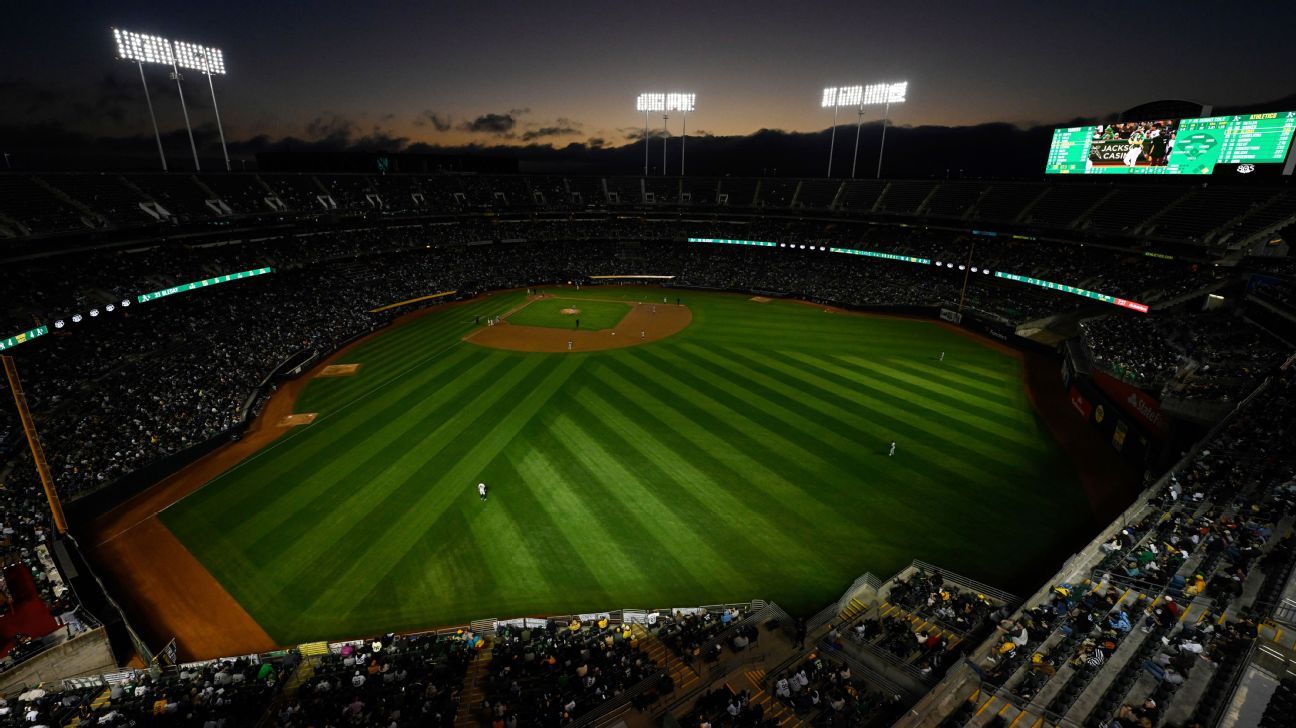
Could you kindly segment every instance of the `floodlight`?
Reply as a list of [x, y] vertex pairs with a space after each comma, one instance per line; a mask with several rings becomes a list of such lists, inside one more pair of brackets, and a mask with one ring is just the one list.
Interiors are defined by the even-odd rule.
[[55, 327], [56, 329], [60, 329], [64, 327], [66, 323], [62, 320], [57, 320], [55, 323]]
[[896, 83], [887, 83], [871, 84], [864, 89], [861, 105], [878, 105], [902, 103], [906, 100], [907, 90], [907, 82], [900, 82]]
[[90, 314], [91, 317], [97, 317], [99, 314], [99, 310], [97, 309], [91, 309]]
[[129, 307], [130, 303], [129, 299], [123, 299], [120, 304], [124, 307]]
[[226, 71], [222, 53], [219, 49], [206, 47], [202, 45], [183, 41], [176, 41], [174, 45], [176, 60], [179, 67], [211, 74], [225, 75]]
[[113, 33], [117, 45], [118, 57], [125, 60], [131, 60], [144, 63], [172, 64], [173, 56], [170, 42], [162, 37], [132, 32], [114, 28]]
[[105, 310], [108, 312], [111, 312], [115, 310], [115, 305], [110, 303], [105, 306]]
[[665, 101], [665, 111], [674, 111], [689, 112], [694, 110], [696, 94], [692, 93], [667, 93]]
[[74, 323], [78, 323], [82, 321], [82, 316], [78, 313], [79, 314], [74, 314], [71, 318], [71, 319]]
[[636, 110], [646, 112], [666, 110], [666, 103], [665, 94], [655, 93], [641, 93], [637, 99]]

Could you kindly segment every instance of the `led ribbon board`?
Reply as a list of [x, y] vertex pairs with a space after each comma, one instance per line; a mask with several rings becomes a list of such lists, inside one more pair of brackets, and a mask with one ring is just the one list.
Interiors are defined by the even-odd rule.
[[865, 250], [833, 247], [835, 248], [829, 248], [830, 252], [857, 255], [911, 263], [927, 265], [931, 265], [931, 260], [924, 258], [892, 254]]
[[692, 242], [754, 246], [763, 247], [777, 247], [779, 243], [764, 241], [754, 241], [730, 239], [700, 238], [689, 237], [687, 241]]
[[1148, 312], [1149, 306], [1140, 302], [1132, 301], [1067, 285], [1024, 276], [996, 271], [994, 275], [999, 278], [1006, 279], [1085, 297], [1144, 313]]
[[20, 333], [14, 335], [4, 339], [0, 339], [0, 352], [13, 347], [27, 342], [33, 339], [44, 335], [48, 333], [48, 326], [39, 326], [39, 327]]
[[272, 273], [273, 269], [269, 267], [261, 268], [234, 273], [184, 284], [177, 286], [139, 295], [137, 301], [142, 303], [177, 294], [237, 280]]

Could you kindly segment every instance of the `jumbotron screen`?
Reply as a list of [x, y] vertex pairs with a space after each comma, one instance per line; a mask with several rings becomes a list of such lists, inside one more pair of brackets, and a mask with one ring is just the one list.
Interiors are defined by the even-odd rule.
[[1263, 171], [1278, 172], [1287, 158], [1296, 126], [1296, 111], [1243, 115], [1103, 124], [1058, 129], [1054, 131], [1045, 171], [1049, 174], [1164, 174], [1201, 175], [1217, 173], [1246, 174]]

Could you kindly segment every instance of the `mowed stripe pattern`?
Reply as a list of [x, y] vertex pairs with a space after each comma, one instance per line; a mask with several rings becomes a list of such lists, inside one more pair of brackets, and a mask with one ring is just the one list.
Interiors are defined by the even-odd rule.
[[[432, 313], [353, 349], [342, 361], [364, 364], [358, 377], [312, 381], [296, 408], [321, 414], [164, 513], [163, 520], [273, 637], [284, 643], [460, 623], [474, 618], [567, 613], [626, 607], [671, 607], [760, 597], [802, 612], [822, 606], [866, 569], [885, 576], [918, 557], [1000, 585], [1038, 568], [1090, 520], [1076, 477], [1029, 407], [1018, 360], [926, 322], [830, 314], [796, 303], [757, 304], [737, 295], [687, 293], [695, 323], [682, 333], [653, 345], [589, 354], [519, 354], [462, 343], [474, 317], [501, 314], [522, 302], [517, 294], [504, 294]], [[658, 290], [633, 288], [564, 292], [564, 296], [661, 300]], [[474, 489], [479, 480], [492, 485], [491, 499], [481, 504]], [[899, 442], [895, 458], [885, 454], [891, 440]]]

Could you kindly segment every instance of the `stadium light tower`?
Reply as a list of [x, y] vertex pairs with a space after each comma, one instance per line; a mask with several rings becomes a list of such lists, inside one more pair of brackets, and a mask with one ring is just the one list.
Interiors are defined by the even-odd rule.
[[224, 158], [227, 171], [231, 171], [231, 166], [214, 90], [213, 75], [218, 74], [225, 76], [226, 72], [222, 50], [182, 41], [178, 41], [174, 43], [176, 60], [179, 67], [204, 73], [207, 77]]
[[645, 130], [644, 134], [645, 148], [645, 156], [644, 175], [647, 176], [649, 164], [648, 160], [649, 149], [648, 145], [649, 133], [649, 112], [666, 110], [666, 101], [665, 94], [657, 93], [642, 93], [637, 97], [636, 109], [645, 113]]
[[112, 28], [113, 34], [116, 42], [118, 59], [136, 62], [144, 89], [146, 101], [155, 134], [162, 170], [167, 172], [168, 166], [160, 138], [160, 134], [146, 80], [143, 67], [143, 63], [167, 63], [171, 53], [169, 42], [163, 38]]
[[[666, 99], [666, 109], [679, 111], [682, 117], [681, 158], [680, 176], [684, 176], [685, 166], [685, 156], [687, 113], [695, 110], [696, 93], [668, 93]], [[665, 164], [662, 172], [665, 174]]]
[[835, 136], [837, 127], [838, 109], [842, 107], [858, 106], [863, 90], [863, 86], [852, 86], [848, 87], [830, 87], [823, 90], [821, 108], [832, 108], [834, 112], [829, 155], [827, 177], [831, 178], [832, 166], [835, 149]]
[[[882, 123], [882, 129], [876, 177], [880, 179], [885, 145], [885, 139], [890, 105], [894, 103], [903, 103], [906, 99], [908, 81], [901, 82], [874, 84], [870, 85], [865, 89], [861, 106], [861, 119], [863, 106], [884, 104], [885, 108]], [[856, 154], [859, 149], [857, 142]]]

